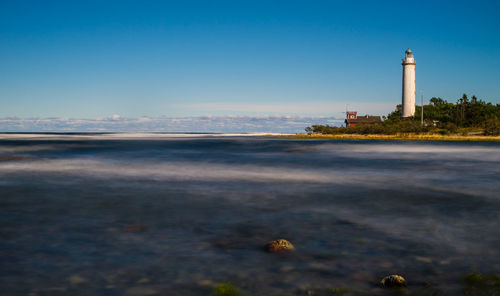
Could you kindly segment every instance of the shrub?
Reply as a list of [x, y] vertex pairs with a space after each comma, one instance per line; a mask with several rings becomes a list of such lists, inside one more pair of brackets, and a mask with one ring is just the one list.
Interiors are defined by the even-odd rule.
[[496, 136], [500, 135], [500, 121], [496, 119], [490, 119], [486, 121], [484, 127], [484, 135], [495, 136]]

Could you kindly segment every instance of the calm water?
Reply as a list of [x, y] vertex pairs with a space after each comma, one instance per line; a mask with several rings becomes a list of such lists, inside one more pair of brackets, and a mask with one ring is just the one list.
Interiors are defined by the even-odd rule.
[[[0, 140], [0, 260], [0, 290], [2, 295], [210, 295], [214, 284], [228, 282], [242, 289], [248, 295], [309, 295], [322, 295], [330, 288], [344, 286], [361, 295], [386, 295], [376, 284], [383, 276], [401, 273], [409, 282], [408, 295], [454, 295], [462, 293], [461, 276], [473, 270], [486, 273], [500, 273], [500, 143], [471, 143], [283, 140], [263, 137], [172, 137], [57, 136], [20, 138], [10, 135]], [[298, 250], [290, 255], [267, 254], [262, 248], [267, 242], [279, 238], [287, 238]]]

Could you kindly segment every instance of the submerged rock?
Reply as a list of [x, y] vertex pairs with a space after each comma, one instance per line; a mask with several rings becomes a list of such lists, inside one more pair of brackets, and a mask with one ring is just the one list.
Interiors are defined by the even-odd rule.
[[289, 252], [295, 250], [295, 247], [288, 241], [284, 239], [278, 239], [267, 244], [266, 247], [267, 251], [271, 253], [280, 253]]
[[407, 286], [406, 280], [401, 276], [397, 275], [391, 275], [383, 278], [380, 283], [382, 287], [389, 288], [402, 288]]
[[471, 272], [463, 277], [462, 279], [466, 285], [467, 289], [476, 288], [480, 288], [485, 291], [489, 291], [489, 289], [497, 289], [497, 291], [500, 291], [500, 274], [483, 274], [475, 272]]

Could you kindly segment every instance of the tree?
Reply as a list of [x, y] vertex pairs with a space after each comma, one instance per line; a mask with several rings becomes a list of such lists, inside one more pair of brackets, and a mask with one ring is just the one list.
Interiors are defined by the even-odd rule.
[[394, 111], [383, 117], [384, 121], [378, 124], [363, 125], [359, 125], [352, 127], [336, 127], [317, 125], [306, 128], [306, 132], [322, 133], [327, 134], [350, 133], [358, 133], [362, 134], [371, 133], [378, 133], [391, 134], [401, 132], [430, 132], [434, 127], [434, 123], [437, 122], [437, 127], [444, 133], [454, 133], [458, 132], [460, 128], [484, 128], [486, 134], [493, 135], [497, 133], [500, 128], [500, 104], [494, 104], [478, 99], [474, 94], [469, 101], [467, 94], [463, 94], [461, 98], [454, 104], [438, 97], [432, 97], [429, 104], [424, 106], [425, 110], [425, 119], [428, 124], [422, 128], [420, 125], [419, 116], [421, 111], [419, 107], [416, 111], [416, 118], [401, 120], [401, 104], [397, 105]]
[[429, 102], [435, 106], [437, 106], [446, 104], [448, 103], [444, 100], [438, 97], [439, 98], [433, 97], [429, 100], [431, 101]]

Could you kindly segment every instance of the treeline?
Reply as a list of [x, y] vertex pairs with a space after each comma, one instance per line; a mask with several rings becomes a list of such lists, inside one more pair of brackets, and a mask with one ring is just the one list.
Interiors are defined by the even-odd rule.
[[[486, 102], [478, 99], [473, 95], [469, 100], [468, 95], [464, 94], [456, 103], [451, 103], [438, 97], [434, 97], [430, 99], [430, 104], [424, 106], [424, 119], [427, 121], [432, 121], [440, 125], [445, 125], [449, 123], [452, 123], [458, 127], [482, 127], [487, 120], [492, 119], [500, 119], [500, 104], [495, 105], [490, 102]], [[401, 121], [401, 105], [398, 105], [396, 110], [389, 114], [386, 118], [389, 121]], [[421, 114], [421, 106], [417, 106], [416, 110], [415, 119], [419, 121]]]
[[456, 103], [451, 103], [438, 97], [434, 97], [430, 99], [430, 104], [424, 106], [424, 125], [421, 124], [421, 106], [417, 106], [414, 118], [406, 119], [401, 119], [401, 105], [396, 105], [396, 110], [383, 117], [383, 122], [374, 124], [358, 124], [352, 127], [336, 127], [325, 125], [314, 125], [306, 128], [306, 132], [310, 133], [333, 134], [386, 134], [409, 133], [435, 133], [448, 134], [463, 133], [465, 134], [474, 130], [482, 130], [484, 135], [500, 135], [500, 104], [494, 104], [480, 100], [475, 95], [469, 99], [465, 93]]

